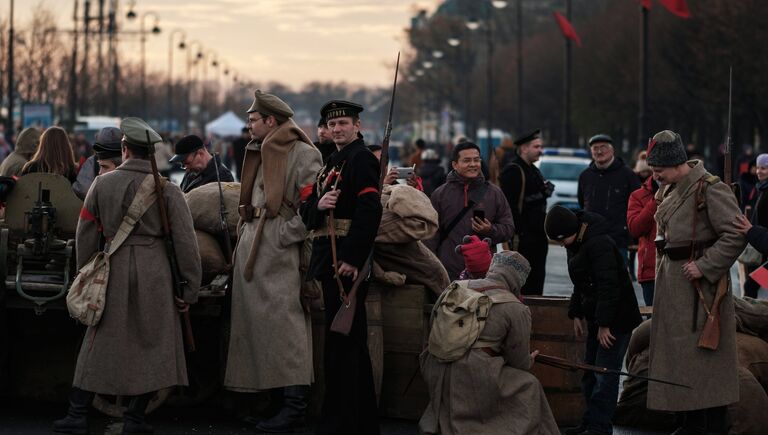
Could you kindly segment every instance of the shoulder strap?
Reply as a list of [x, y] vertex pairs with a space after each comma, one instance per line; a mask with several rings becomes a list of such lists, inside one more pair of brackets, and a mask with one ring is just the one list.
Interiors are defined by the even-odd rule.
[[462, 209], [447, 226], [445, 229], [440, 231], [440, 238], [438, 244], [438, 248], [456, 226], [459, 223], [469, 210], [482, 201], [487, 191], [488, 187], [487, 182], [484, 182], [482, 186], [478, 189], [477, 200], [470, 200], [467, 206]]
[[120, 226], [114, 238], [108, 244], [105, 248], [105, 252], [108, 256], [115, 252], [120, 247], [130, 234], [138, 221], [153, 203], [156, 201], [157, 197], [154, 187], [153, 174], [148, 174], [142, 182], [133, 199], [125, 216], [124, 216]]
[[519, 214], [522, 214], [525, 195], [526, 182], [526, 178], [525, 173], [520, 165], [515, 164], [518, 168], [520, 172], [521, 176], [521, 187], [517, 205]]

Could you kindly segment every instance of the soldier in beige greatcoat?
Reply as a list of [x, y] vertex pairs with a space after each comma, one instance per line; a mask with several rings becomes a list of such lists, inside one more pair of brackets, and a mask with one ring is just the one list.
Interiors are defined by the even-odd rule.
[[[650, 346], [649, 376], [687, 385], [690, 389], [654, 382], [648, 384], [647, 408], [665, 411], [684, 412], [684, 425], [675, 434], [723, 433], [724, 406], [739, 401], [735, 331], [734, 305], [729, 281], [722, 284], [727, 286], [727, 293], [720, 307], [720, 340], [716, 351], [698, 347], [698, 341], [720, 280], [729, 280], [729, 270], [745, 246], [745, 239], [731, 223], [740, 213], [736, 199], [729, 187], [707, 172], [700, 160], [688, 161], [679, 135], [670, 131], [662, 131], [654, 136], [649, 147], [647, 162], [652, 168], [654, 177], [663, 187], [657, 192], [656, 199], [660, 203], [655, 217], [664, 246], [657, 259], [656, 289]], [[698, 282], [704, 301], [694, 287]]]
[[[179, 311], [188, 309], [188, 304], [196, 302], [201, 278], [200, 259], [191, 215], [179, 187], [165, 182], [163, 192], [182, 281], [186, 282], [182, 299], [175, 297], [158, 204], [154, 202], [139, 220], [126, 240], [110, 257], [111, 264], [103, 316], [98, 324], [87, 329], [77, 361], [68, 415], [54, 423], [54, 431], [69, 433], [87, 433], [86, 415], [94, 394], [133, 396], [125, 413], [124, 433], [149, 433], [153, 429], [144, 422], [144, 411], [150, 399], [157, 390], [179, 385], [188, 385]], [[115, 235], [141, 183], [152, 170], [147, 155], [147, 134], [158, 143], [161, 139], [159, 135], [138, 118], [126, 118], [120, 126], [123, 131], [122, 152], [124, 163], [112, 172], [96, 177], [86, 197], [77, 227], [76, 238], [78, 268], [83, 267], [100, 248], [101, 240], [111, 240]]]
[[282, 395], [281, 407], [277, 414], [263, 421], [248, 418], [259, 432], [285, 432], [303, 424], [309, 385], [313, 380], [311, 328], [311, 317], [302, 307], [300, 293], [302, 286], [300, 267], [300, 253], [308, 232], [297, 211], [302, 200], [310, 194], [317, 174], [322, 166], [322, 155], [292, 119], [293, 110], [278, 97], [256, 90], [254, 103], [248, 111], [248, 124], [252, 139], [246, 147], [242, 173], [240, 212], [242, 221], [234, 256], [231, 327], [227, 365], [224, 386], [228, 389], [245, 393], [271, 390], [274, 402]]
[[525, 282], [530, 270], [529, 262], [517, 252], [503, 251], [494, 255], [485, 279], [469, 280], [469, 288], [480, 289], [494, 301], [482, 330], [475, 344], [464, 356], [454, 362], [442, 362], [426, 349], [420, 356], [421, 371], [430, 395], [430, 401], [419, 422], [420, 433], [448, 435], [473, 434], [556, 435], [560, 433], [540, 383], [529, 370], [538, 351], [530, 353], [531, 314], [529, 309], [520, 300], [520, 289]]

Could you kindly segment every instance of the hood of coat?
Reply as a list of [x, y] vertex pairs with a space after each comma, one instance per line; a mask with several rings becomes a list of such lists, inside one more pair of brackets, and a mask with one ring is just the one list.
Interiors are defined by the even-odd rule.
[[21, 132], [17, 138], [15, 151], [20, 154], [31, 155], [35, 153], [40, 139], [41, 133], [37, 128], [32, 127], [28, 127]]

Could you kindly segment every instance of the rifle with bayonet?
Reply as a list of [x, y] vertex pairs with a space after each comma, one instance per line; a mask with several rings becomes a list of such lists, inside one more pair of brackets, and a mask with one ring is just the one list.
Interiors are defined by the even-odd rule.
[[[373, 247], [365, 263], [354, 281], [352, 287], [347, 294], [339, 281], [338, 283], [342, 304], [335, 316], [329, 330], [345, 335], [349, 335], [353, 323], [355, 310], [357, 289], [368, 276], [372, 268]], [[398, 52], [388, 118], [382, 143], [380, 166], [379, 193], [381, 195], [383, 184], [389, 161], [389, 145], [392, 127], [392, 119], [396, 94], [396, 90], [399, 68], [400, 53]], [[333, 223], [330, 223], [328, 227], [333, 228]], [[335, 235], [330, 235], [333, 241]]]
[[581, 370], [593, 372], [600, 374], [610, 374], [621, 375], [644, 380], [654, 382], [691, 389], [690, 386], [669, 381], [630, 373], [614, 369], [592, 365], [584, 363], [571, 361], [563, 358], [542, 354], [537, 354], [534, 360], [535, 362], [560, 369], [572, 371]]
[[[145, 131], [148, 147], [148, 154], [151, 165], [158, 205], [163, 231], [163, 237], [169, 262], [174, 292], [174, 297], [183, 298], [184, 286], [188, 283], [182, 279], [176, 255], [171, 232], [171, 228], [164, 198], [163, 188], [160, 177], [155, 158], [155, 145], [150, 138], [149, 131]], [[196, 349], [195, 342], [190, 319], [189, 312], [185, 311], [180, 313], [182, 324], [183, 333], [186, 350], [193, 353]]]
[[[705, 309], [706, 319], [697, 343], [698, 347], [711, 350], [715, 350], [719, 347], [720, 329], [720, 305], [728, 293], [730, 288], [730, 281], [727, 273], [719, 279], [716, 284], [714, 297], [711, 306], [708, 306], [698, 280], [694, 281], [694, 286], [697, 292], [697, 301], [695, 306], [694, 315], [697, 316], [698, 301], [700, 301]], [[732, 176], [731, 156], [732, 150], [731, 131], [732, 117], [732, 67], [729, 70], [729, 83], [728, 114], [726, 134], [724, 145], [724, 181], [731, 189], [736, 197], [736, 202], [740, 204], [741, 194], [738, 183], [732, 183]], [[694, 317], [694, 322], [697, 322], [697, 317]]]

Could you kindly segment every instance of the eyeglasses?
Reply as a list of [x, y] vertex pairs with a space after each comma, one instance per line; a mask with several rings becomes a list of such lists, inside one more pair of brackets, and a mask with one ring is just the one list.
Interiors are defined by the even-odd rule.
[[262, 117], [254, 119], [249, 118], [248, 121], [249, 124], [256, 123], [257, 121], [262, 120], [266, 118], [268, 118], [268, 116], [266, 117]]
[[191, 165], [195, 158], [197, 154], [197, 150], [194, 151], [186, 155], [184, 159], [181, 163], [181, 168], [185, 170]]

